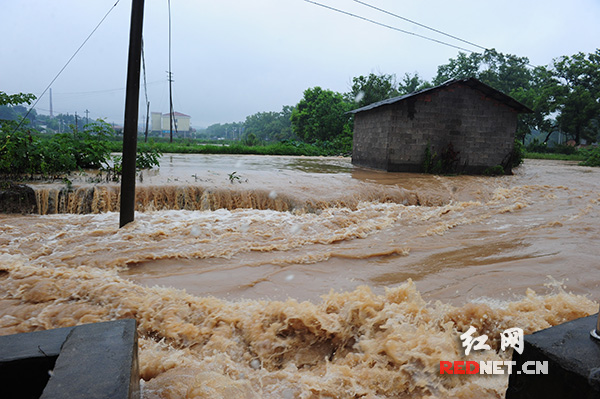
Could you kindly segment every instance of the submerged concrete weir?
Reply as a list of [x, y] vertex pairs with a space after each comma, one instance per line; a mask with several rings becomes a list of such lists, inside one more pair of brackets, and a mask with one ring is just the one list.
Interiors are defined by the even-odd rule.
[[[217, 188], [192, 185], [162, 185], [158, 186], [141, 186], [136, 189], [136, 211], [179, 210], [200, 210], [207, 211], [219, 209], [238, 209], [242, 208], [263, 210], [313, 212], [331, 207], [346, 207], [354, 210], [361, 201], [371, 201], [395, 203], [406, 205], [443, 205], [449, 200], [435, 195], [430, 196], [420, 195], [414, 192], [400, 188], [371, 190], [366, 190], [361, 193], [341, 193], [331, 198], [320, 199], [310, 198], [300, 198], [296, 196], [262, 189]], [[91, 185], [69, 188], [52, 185], [34, 187], [35, 204], [27, 207], [30, 211], [21, 213], [58, 214], [87, 214], [119, 211], [120, 191], [116, 185]]]

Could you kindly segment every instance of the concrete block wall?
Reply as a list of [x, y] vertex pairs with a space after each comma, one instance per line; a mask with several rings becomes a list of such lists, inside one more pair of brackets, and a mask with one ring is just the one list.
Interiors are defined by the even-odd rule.
[[353, 144], [353, 151], [352, 162], [356, 165], [380, 169], [386, 169], [388, 162], [388, 138], [390, 131], [390, 122], [392, 114], [392, 110], [388, 107], [383, 107], [370, 112], [355, 114], [355, 132], [368, 132], [368, 134], [362, 134], [354, 135]]
[[[466, 173], [481, 173], [486, 169], [503, 163], [512, 150], [517, 120], [517, 112], [503, 103], [485, 96], [480, 92], [463, 85], [455, 85], [412, 97], [399, 102], [357, 114], [355, 124], [353, 163], [391, 171], [422, 172], [426, 146], [430, 145], [431, 150], [439, 155], [451, 144], [459, 154], [462, 171]], [[387, 163], [379, 162], [385, 158], [381, 154], [387, 142]]]

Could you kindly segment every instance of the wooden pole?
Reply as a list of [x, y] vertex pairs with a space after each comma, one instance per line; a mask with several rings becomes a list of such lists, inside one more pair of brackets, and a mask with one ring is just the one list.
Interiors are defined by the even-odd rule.
[[120, 228], [134, 220], [135, 200], [135, 185], [138, 121], [140, 82], [140, 73], [144, 0], [132, 0], [132, 6], [130, 36], [127, 79], [124, 123], [121, 192], [120, 213]]

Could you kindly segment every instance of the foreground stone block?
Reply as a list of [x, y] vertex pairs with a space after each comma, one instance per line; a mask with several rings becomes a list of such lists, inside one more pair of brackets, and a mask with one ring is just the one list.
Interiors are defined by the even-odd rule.
[[516, 370], [521, 370], [524, 363], [528, 361], [549, 361], [548, 375], [528, 375], [514, 373], [510, 375], [506, 399], [561, 398], [576, 398], [580, 399], [595, 398], [600, 398], [600, 342], [590, 337], [590, 331], [595, 329], [598, 315], [582, 318], [525, 336], [523, 353], [520, 355], [515, 351], [512, 359], [517, 362]]
[[135, 320], [119, 320], [111, 322], [98, 323], [66, 328], [0, 337], [0, 398], [37, 398], [50, 399], [67, 398], [128, 399], [139, 398], [139, 377], [136, 324]]

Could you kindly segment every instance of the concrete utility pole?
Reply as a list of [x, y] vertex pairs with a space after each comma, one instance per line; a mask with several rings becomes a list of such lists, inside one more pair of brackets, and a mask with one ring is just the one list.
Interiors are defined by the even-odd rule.
[[169, 115], [170, 127], [170, 141], [172, 144], [173, 140], [173, 134], [174, 116], [174, 112], [172, 94], [172, 85], [173, 81], [172, 76], [172, 72], [168, 71], [169, 90], [170, 104], [170, 111]]
[[129, 50], [127, 79], [123, 141], [122, 175], [121, 186], [120, 219], [120, 228], [134, 220], [135, 202], [135, 184], [136, 164], [139, 96], [140, 86], [140, 67], [141, 61], [142, 39], [143, 16], [144, 10], [144, 0], [132, 0], [132, 7]]
[[91, 112], [87, 109], [85, 110], [86, 118], [86, 125], [89, 124], [89, 112]]

